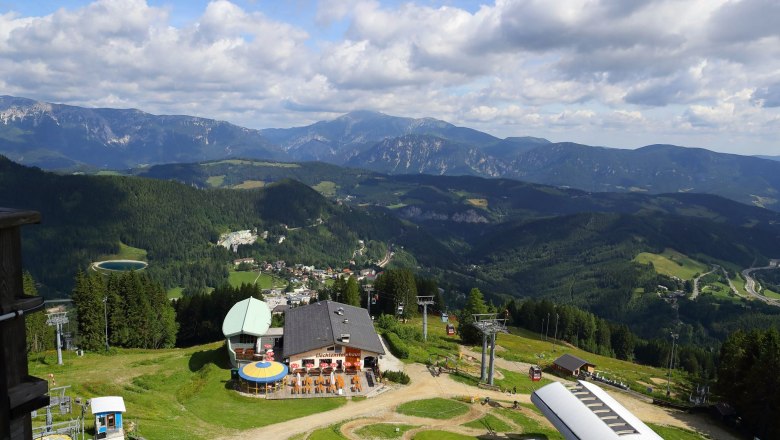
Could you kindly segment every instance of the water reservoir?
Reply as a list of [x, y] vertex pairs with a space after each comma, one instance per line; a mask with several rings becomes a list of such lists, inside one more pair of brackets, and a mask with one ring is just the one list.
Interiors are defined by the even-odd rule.
[[147, 267], [148, 263], [142, 261], [130, 260], [109, 260], [105, 261], [93, 263], [93, 268], [110, 271], [122, 271], [141, 270]]

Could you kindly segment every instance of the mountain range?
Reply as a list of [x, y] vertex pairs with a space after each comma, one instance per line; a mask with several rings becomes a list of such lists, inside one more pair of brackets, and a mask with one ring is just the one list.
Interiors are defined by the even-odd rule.
[[528, 137], [497, 138], [482, 132], [430, 118], [404, 118], [366, 111], [352, 112], [332, 120], [301, 127], [254, 130], [219, 121], [189, 116], [156, 116], [136, 110], [91, 109], [4, 96], [0, 100], [0, 152], [15, 161], [48, 169], [123, 169], [156, 164], [197, 162], [226, 158], [240, 158], [291, 161], [318, 161], [394, 174], [472, 175], [495, 178], [509, 178], [589, 191], [665, 193], [688, 192], [716, 194], [745, 203], [780, 211], [780, 161], [667, 145], [652, 145], [634, 150], [607, 148]]

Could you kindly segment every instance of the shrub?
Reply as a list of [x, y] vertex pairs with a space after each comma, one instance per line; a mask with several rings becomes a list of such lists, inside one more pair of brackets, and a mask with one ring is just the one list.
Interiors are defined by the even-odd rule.
[[386, 332], [385, 336], [388, 343], [388, 347], [393, 354], [400, 359], [407, 359], [409, 356], [409, 350], [407, 346], [401, 339], [398, 335], [392, 332]]
[[423, 342], [423, 338], [422, 331], [418, 328], [413, 327], [409, 326], [399, 326], [393, 331], [404, 341], [410, 341]]
[[398, 326], [397, 320], [394, 316], [386, 314], [381, 314], [376, 320], [376, 326], [384, 330], [390, 331], [394, 331]]
[[405, 372], [399, 371], [385, 371], [383, 374], [385, 378], [391, 381], [402, 384], [410, 384], [410, 378]]

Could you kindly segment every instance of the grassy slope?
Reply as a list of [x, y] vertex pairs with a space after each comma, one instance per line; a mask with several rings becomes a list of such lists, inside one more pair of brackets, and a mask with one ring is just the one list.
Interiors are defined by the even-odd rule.
[[[31, 375], [46, 377], [53, 373], [57, 385], [72, 385], [68, 395], [86, 398], [107, 395], [123, 395], [128, 409], [125, 417], [137, 425], [142, 436], [155, 439], [210, 438], [229, 434], [335, 408], [345, 403], [345, 399], [327, 399], [272, 401], [241, 396], [226, 387], [229, 374], [221, 342], [184, 349], [154, 350], [135, 350], [113, 349], [111, 355], [88, 353], [83, 357], [76, 357], [70, 352], [65, 352], [65, 365], [57, 366], [55, 353], [31, 357], [29, 366]], [[538, 335], [514, 329], [512, 335], [499, 334], [498, 344], [508, 350], [496, 352], [499, 356], [511, 359], [530, 360], [544, 364], [552, 361], [553, 356], [566, 351], [596, 363], [598, 371], [616, 371], [616, 376], [635, 383], [665, 376], [661, 369], [641, 366], [572, 349], [558, 347], [555, 353], [550, 352], [552, 343], [538, 340]], [[509, 419], [524, 432], [544, 433], [550, 438], [559, 438], [530, 419], [508, 409], [499, 411], [503, 419]], [[507, 388], [514, 383], [518, 384], [518, 392], [528, 392], [524, 384], [530, 382], [526, 374], [503, 371], [501, 386]], [[445, 404], [447, 410], [466, 405], [446, 398], [413, 402], [435, 413], [441, 412], [440, 403]], [[331, 426], [317, 431], [308, 438], [322, 439], [341, 438]], [[669, 437], [683, 440], [700, 439], [698, 435], [670, 428]], [[429, 335], [444, 336], [444, 325], [430, 325]], [[686, 381], [676, 373], [672, 378], [678, 386]], [[420, 326], [418, 318], [407, 325]]]
[[633, 261], [643, 264], [653, 263], [655, 269], [658, 273], [670, 276], [675, 276], [681, 279], [693, 279], [696, 273], [704, 273], [708, 271], [708, 267], [704, 264], [694, 260], [672, 249], [666, 249], [662, 254], [656, 254], [644, 252], [637, 255]]
[[120, 242], [120, 249], [118, 253], [110, 255], [103, 255], [97, 260], [105, 260], [122, 259], [143, 261], [147, 261], [147, 250], [133, 247]]
[[238, 287], [243, 283], [250, 284], [256, 283], [263, 289], [269, 289], [275, 287], [285, 287], [286, 283], [278, 277], [265, 273], [260, 273], [252, 271], [240, 271], [230, 270], [228, 280], [231, 286]]
[[[594, 363], [598, 372], [610, 378], [629, 384], [632, 389], [646, 394], [646, 389], [649, 385], [656, 391], [653, 395], [664, 398], [667, 373], [666, 369], [637, 364], [587, 352], [563, 343], [554, 344], [551, 337], [548, 341], [541, 340], [539, 334], [518, 328], [510, 328], [510, 334], [498, 334], [496, 344], [500, 347], [496, 352], [497, 357], [509, 360], [537, 364], [543, 367], [549, 366], [559, 356], [566, 352]], [[428, 325], [429, 340], [428, 344], [405, 339], [412, 358], [419, 362], [424, 362], [429, 358], [424, 352], [433, 354], [432, 360], [442, 359], [436, 355], [448, 355], [457, 357], [457, 349], [447, 350], [445, 342], [456, 343], [460, 341], [456, 336], [446, 336], [445, 324], [440, 322], [436, 316], [429, 316]], [[504, 379], [497, 379], [493, 382], [503, 389], [517, 388], [517, 393], [528, 393], [548, 383], [544, 377], [541, 382], [532, 382], [524, 372], [519, 373], [501, 369]], [[467, 374], [452, 377], [468, 385], [477, 385], [479, 374], [478, 367], [472, 368], [465, 362], [459, 362], [459, 368]], [[686, 373], [679, 371], [672, 371], [672, 389], [682, 392], [683, 388], [690, 386], [690, 379]], [[405, 325], [422, 329], [422, 318], [413, 318]], [[653, 382], [653, 378], [663, 380], [663, 386]], [[472, 350], [479, 353], [482, 347], [473, 347]]]
[[[541, 341], [538, 334], [521, 329], [511, 328], [511, 335], [499, 334], [497, 344], [507, 349], [506, 351], [497, 351], [497, 356], [512, 360], [539, 364], [543, 368], [550, 365], [560, 355], [568, 353], [589, 361], [595, 364], [597, 372], [614, 380], [622, 381], [630, 385], [633, 390], [645, 393], [647, 386], [654, 387], [654, 396], [663, 397], [659, 385], [654, 383], [652, 379], [663, 379], [665, 384], [667, 373], [664, 369], [634, 363], [594, 354], [564, 344], [554, 344], [550, 341]], [[690, 386], [690, 380], [686, 374], [678, 371], [672, 371], [672, 388], [679, 390], [683, 387]]]
[[135, 423], [143, 437], [158, 439], [206, 439], [235, 433], [239, 430], [263, 426], [335, 408], [345, 403], [345, 399], [327, 399], [270, 401], [242, 396], [226, 387], [231, 371], [225, 366], [226, 359], [221, 342], [184, 349], [154, 350], [112, 350], [112, 356], [88, 353], [83, 357], [76, 357], [70, 352], [66, 352], [63, 366], [57, 366], [55, 353], [32, 358], [29, 365], [31, 374], [40, 377], [48, 377], [52, 373], [58, 386], [71, 385], [68, 395], [86, 398], [110, 395], [123, 395], [127, 408], [126, 419]]

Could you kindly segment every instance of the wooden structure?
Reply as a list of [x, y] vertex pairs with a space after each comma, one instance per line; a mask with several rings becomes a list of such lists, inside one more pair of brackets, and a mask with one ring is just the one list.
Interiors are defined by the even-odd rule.
[[593, 364], [576, 356], [567, 353], [562, 355], [553, 362], [553, 368], [566, 374], [574, 376], [578, 376], [582, 373], [591, 374], [595, 373], [595, 364]]
[[0, 440], [32, 438], [31, 411], [47, 406], [50, 402], [47, 395], [48, 383], [44, 380], [29, 376], [26, 351], [26, 332], [24, 315], [43, 309], [43, 298], [23, 295], [21, 245], [21, 225], [40, 223], [40, 213], [32, 211], [23, 211], [0, 208]]

